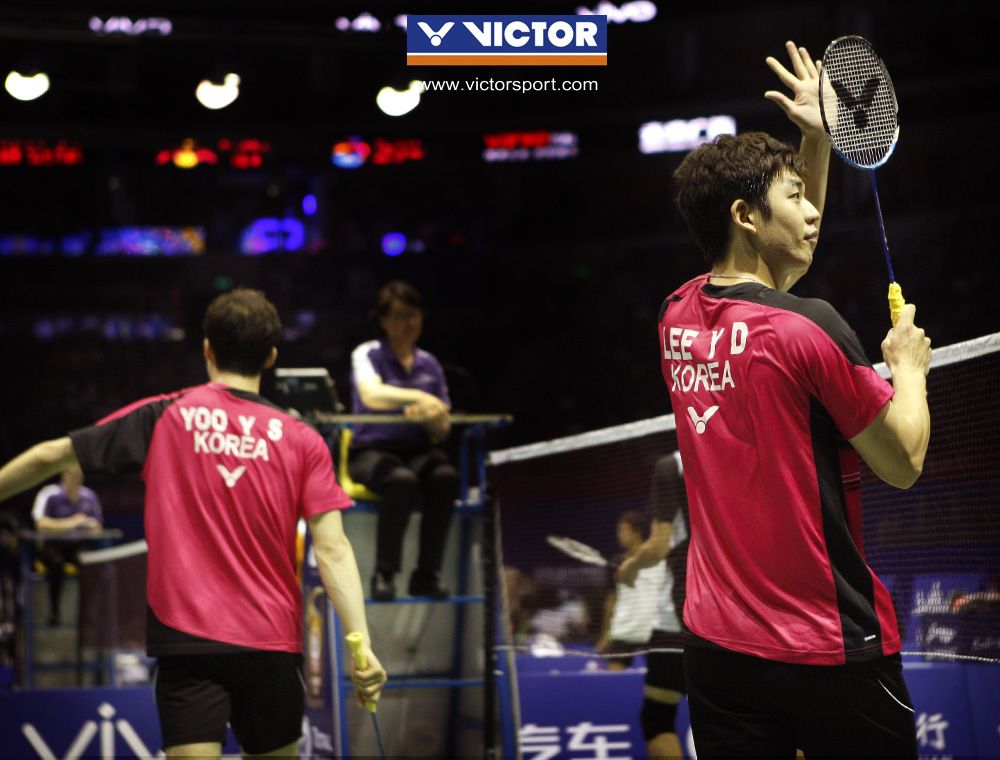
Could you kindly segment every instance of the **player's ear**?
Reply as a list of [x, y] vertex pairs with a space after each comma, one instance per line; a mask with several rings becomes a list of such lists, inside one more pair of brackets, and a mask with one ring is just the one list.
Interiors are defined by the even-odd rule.
[[730, 213], [731, 219], [737, 228], [745, 232], [752, 233], [756, 233], [756, 221], [754, 211], [745, 200], [738, 199], [731, 204]]
[[272, 368], [275, 364], [278, 356], [278, 352], [276, 347], [272, 347], [271, 351], [262, 368], [263, 369], [268, 369]]
[[208, 361], [215, 362], [215, 357], [214, 352], [207, 338], [203, 338], [203, 354], [204, 358]]

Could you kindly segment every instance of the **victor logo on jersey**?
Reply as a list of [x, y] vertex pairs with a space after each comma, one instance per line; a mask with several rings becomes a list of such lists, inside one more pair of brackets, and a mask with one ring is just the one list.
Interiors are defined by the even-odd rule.
[[720, 406], [716, 406], [709, 407], [703, 415], [699, 416], [693, 407], [688, 406], [687, 410], [690, 417], [695, 426], [696, 432], [700, 435], [704, 433], [707, 428], [707, 423], [718, 410]]
[[218, 464], [217, 469], [222, 476], [228, 488], [233, 488], [240, 478], [246, 471], [246, 467], [241, 465], [231, 472], [223, 464]]

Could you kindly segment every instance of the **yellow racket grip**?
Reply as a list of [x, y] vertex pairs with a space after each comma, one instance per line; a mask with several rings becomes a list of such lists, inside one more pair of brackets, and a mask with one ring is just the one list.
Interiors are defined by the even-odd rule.
[[895, 327], [905, 305], [905, 301], [902, 293], [901, 286], [895, 282], [889, 283], [888, 298], [891, 320], [893, 327]]
[[[367, 669], [367, 660], [362, 650], [363, 644], [363, 635], [357, 631], [346, 634], [345, 638], [351, 651], [352, 659], [356, 669], [361, 670]], [[376, 703], [366, 699], [365, 704], [367, 710], [372, 713], [376, 713]]]

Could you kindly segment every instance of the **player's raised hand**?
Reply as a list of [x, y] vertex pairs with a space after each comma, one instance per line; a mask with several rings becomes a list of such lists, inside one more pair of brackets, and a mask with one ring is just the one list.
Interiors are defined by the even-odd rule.
[[899, 371], [914, 370], [922, 372], [925, 377], [928, 373], [931, 356], [931, 342], [922, 328], [917, 327], [914, 322], [915, 308], [914, 304], [905, 304], [897, 323], [888, 333], [881, 346], [882, 352], [887, 365], [894, 375]]
[[766, 63], [779, 79], [792, 92], [792, 97], [776, 90], [768, 90], [764, 96], [783, 109], [791, 121], [797, 125], [804, 134], [825, 135], [820, 111], [819, 90], [821, 61], [813, 61], [805, 47], [798, 47], [791, 41], [787, 41], [786, 46], [792, 69], [791, 73], [774, 57], [766, 57]]

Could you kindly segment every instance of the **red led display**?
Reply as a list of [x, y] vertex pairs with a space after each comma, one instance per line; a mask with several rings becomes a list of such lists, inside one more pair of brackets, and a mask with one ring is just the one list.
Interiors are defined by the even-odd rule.
[[188, 169], [204, 164], [218, 164], [220, 159], [233, 168], [239, 170], [257, 169], [263, 165], [264, 155], [270, 152], [270, 143], [254, 138], [235, 140], [223, 137], [217, 142], [215, 150], [205, 147], [199, 147], [193, 139], [185, 139], [179, 148], [172, 148], [159, 151], [156, 157], [156, 165], [172, 164], [180, 168]]
[[416, 161], [423, 160], [426, 154], [421, 139], [399, 139], [391, 140], [376, 138], [374, 142], [374, 148], [371, 160], [374, 165], [392, 165], [399, 164], [409, 161]]
[[231, 140], [224, 138], [218, 142], [219, 153], [229, 153], [229, 163], [233, 168], [241, 170], [260, 168], [263, 164], [264, 154], [270, 153], [270, 146], [268, 142], [253, 138], [238, 140]]
[[185, 139], [179, 148], [164, 149], [158, 152], [155, 160], [157, 165], [171, 164], [183, 169], [190, 169], [203, 164], [216, 164], [218, 160], [217, 153], [205, 147], [198, 147], [195, 141], [191, 139]]
[[520, 148], [530, 148], [543, 147], [549, 145], [551, 140], [551, 132], [547, 130], [537, 131], [515, 131], [483, 135], [484, 145], [489, 149], [513, 150]]
[[79, 144], [71, 141], [61, 140], [52, 145], [43, 140], [9, 140], [0, 140], [0, 166], [17, 166], [21, 165], [35, 167], [58, 166], [73, 166], [83, 162], [83, 150]]

